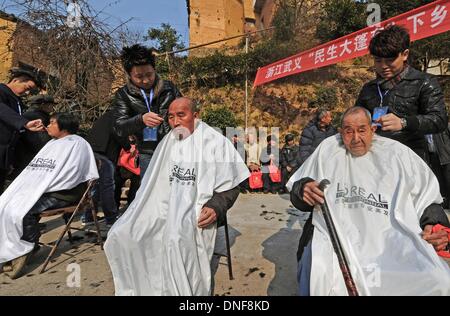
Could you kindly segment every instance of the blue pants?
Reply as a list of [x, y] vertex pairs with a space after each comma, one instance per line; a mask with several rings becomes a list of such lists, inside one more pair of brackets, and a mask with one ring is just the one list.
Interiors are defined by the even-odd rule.
[[308, 245], [304, 249], [303, 253], [298, 265], [298, 292], [299, 296], [310, 296], [310, 278], [311, 274], [312, 256], [312, 241], [309, 241]]
[[139, 157], [140, 174], [141, 180], [142, 180], [148, 167], [152, 157], [152, 154], [141, 154], [140, 152]]
[[[114, 178], [115, 170], [115, 166], [107, 157], [97, 153], [95, 153], [95, 158], [100, 160], [99, 178], [93, 191], [93, 198], [96, 209], [100, 201], [107, 222], [115, 220], [118, 215], [118, 211], [117, 206], [115, 200], [115, 182]], [[92, 219], [92, 214], [90, 209], [85, 212], [85, 219]]]

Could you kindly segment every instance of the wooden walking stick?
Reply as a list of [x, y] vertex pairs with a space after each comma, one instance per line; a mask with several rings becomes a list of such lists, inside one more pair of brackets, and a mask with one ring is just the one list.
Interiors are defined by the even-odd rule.
[[[351, 274], [349, 267], [348, 262], [346, 258], [341, 244], [334, 225], [326, 199], [324, 198], [324, 203], [320, 205], [327, 227], [334, 250], [337, 256], [341, 272], [342, 272], [345, 283], [349, 296], [359, 296], [356, 286]], [[324, 191], [326, 187], [330, 184], [330, 180], [324, 179], [319, 184], [320, 191]]]

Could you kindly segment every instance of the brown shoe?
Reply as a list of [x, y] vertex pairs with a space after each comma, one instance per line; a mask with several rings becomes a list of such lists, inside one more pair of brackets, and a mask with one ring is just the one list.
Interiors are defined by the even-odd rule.
[[16, 279], [20, 277], [22, 275], [24, 267], [25, 267], [28, 260], [32, 253], [33, 252], [30, 252], [26, 254], [11, 261], [11, 263], [12, 271], [6, 274], [12, 279]]

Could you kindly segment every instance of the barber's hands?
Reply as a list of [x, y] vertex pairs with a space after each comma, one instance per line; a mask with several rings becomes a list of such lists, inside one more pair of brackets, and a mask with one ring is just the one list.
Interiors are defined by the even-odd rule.
[[37, 132], [44, 131], [45, 129], [41, 119], [36, 119], [38, 120], [29, 121], [25, 126], [26, 129], [31, 131], [33, 132]]
[[385, 115], [384, 115], [375, 121], [376, 123], [380, 123], [382, 131], [391, 131], [393, 132], [402, 130], [402, 128], [401, 119], [394, 114], [390, 113]]
[[217, 218], [216, 211], [215, 213], [214, 209], [207, 207], [203, 207], [198, 220], [198, 227], [201, 228], [205, 228], [214, 223], [215, 221], [216, 223]]
[[445, 230], [441, 230], [434, 233], [432, 233], [433, 225], [426, 225], [422, 234], [422, 238], [426, 241], [432, 245], [437, 252], [440, 251], [444, 250], [447, 246], [449, 242], [448, 234]]
[[315, 181], [313, 182], [309, 182], [304, 185], [303, 190], [303, 195], [302, 199], [308, 204], [312, 206], [313, 206], [324, 203], [324, 192], [319, 189], [319, 185], [320, 184]]
[[157, 114], [153, 112], [149, 112], [142, 115], [143, 124], [144, 123], [147, 127], [156, 127], [162, 124], [164, 120], [162, 117]]

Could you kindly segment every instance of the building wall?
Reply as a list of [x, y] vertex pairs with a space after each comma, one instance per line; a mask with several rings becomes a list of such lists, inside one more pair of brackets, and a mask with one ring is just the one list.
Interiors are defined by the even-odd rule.
[[5, 18], [0, 17], [0, 82], [7, 82], [9, 75], [9, 71], [13, 64], [13, 52], [12, 50], [13, 42], [12, 40], [14, 32], [16, 31], [17, 23]]
[[265, 29], [271, 26], [272, 20], [275, 13], [276, 7], [276, 5], [275, 0], [258, 0], [262, 3], [260, 12], [256, 12], [256, 27], [258, 30]]
[[212, 1], [195, 0], [190, 0], [190, 14], [189, 18], [190, 32], [190, 46], [194, 46], [198, 45], [222, 38], [226, 37], [225, 26], [225, 9], [223, 0]]
[[[205, 0], [188, 0], [189, 10], [190, 46], [194, 46], [242, 34], [247, 31], [252, 31], [254, 27], [255, 16], [253, 10], [253, 0], [217, 0], [213, 1]], [[242, 39], [235, 39], [210, 45], [202, 49], [196, 49], [190, 52], [190, 55], [201, 55], [205, 50], [214, 49], [226, 46], [235, 46], [239, 44]]]
[[[225, 23], [226, 37], [230, 37], [242, 34], [244, 34], [245, 21], [244, 10], [244, 4], [243, 0], [224, 0], [225, 4]], [[231, 46], [235, 46], [239, 44], [242, 40], [241, 38], [237, 38], [232, 40], [228, 41], [222, 43], [222, 45]]]

